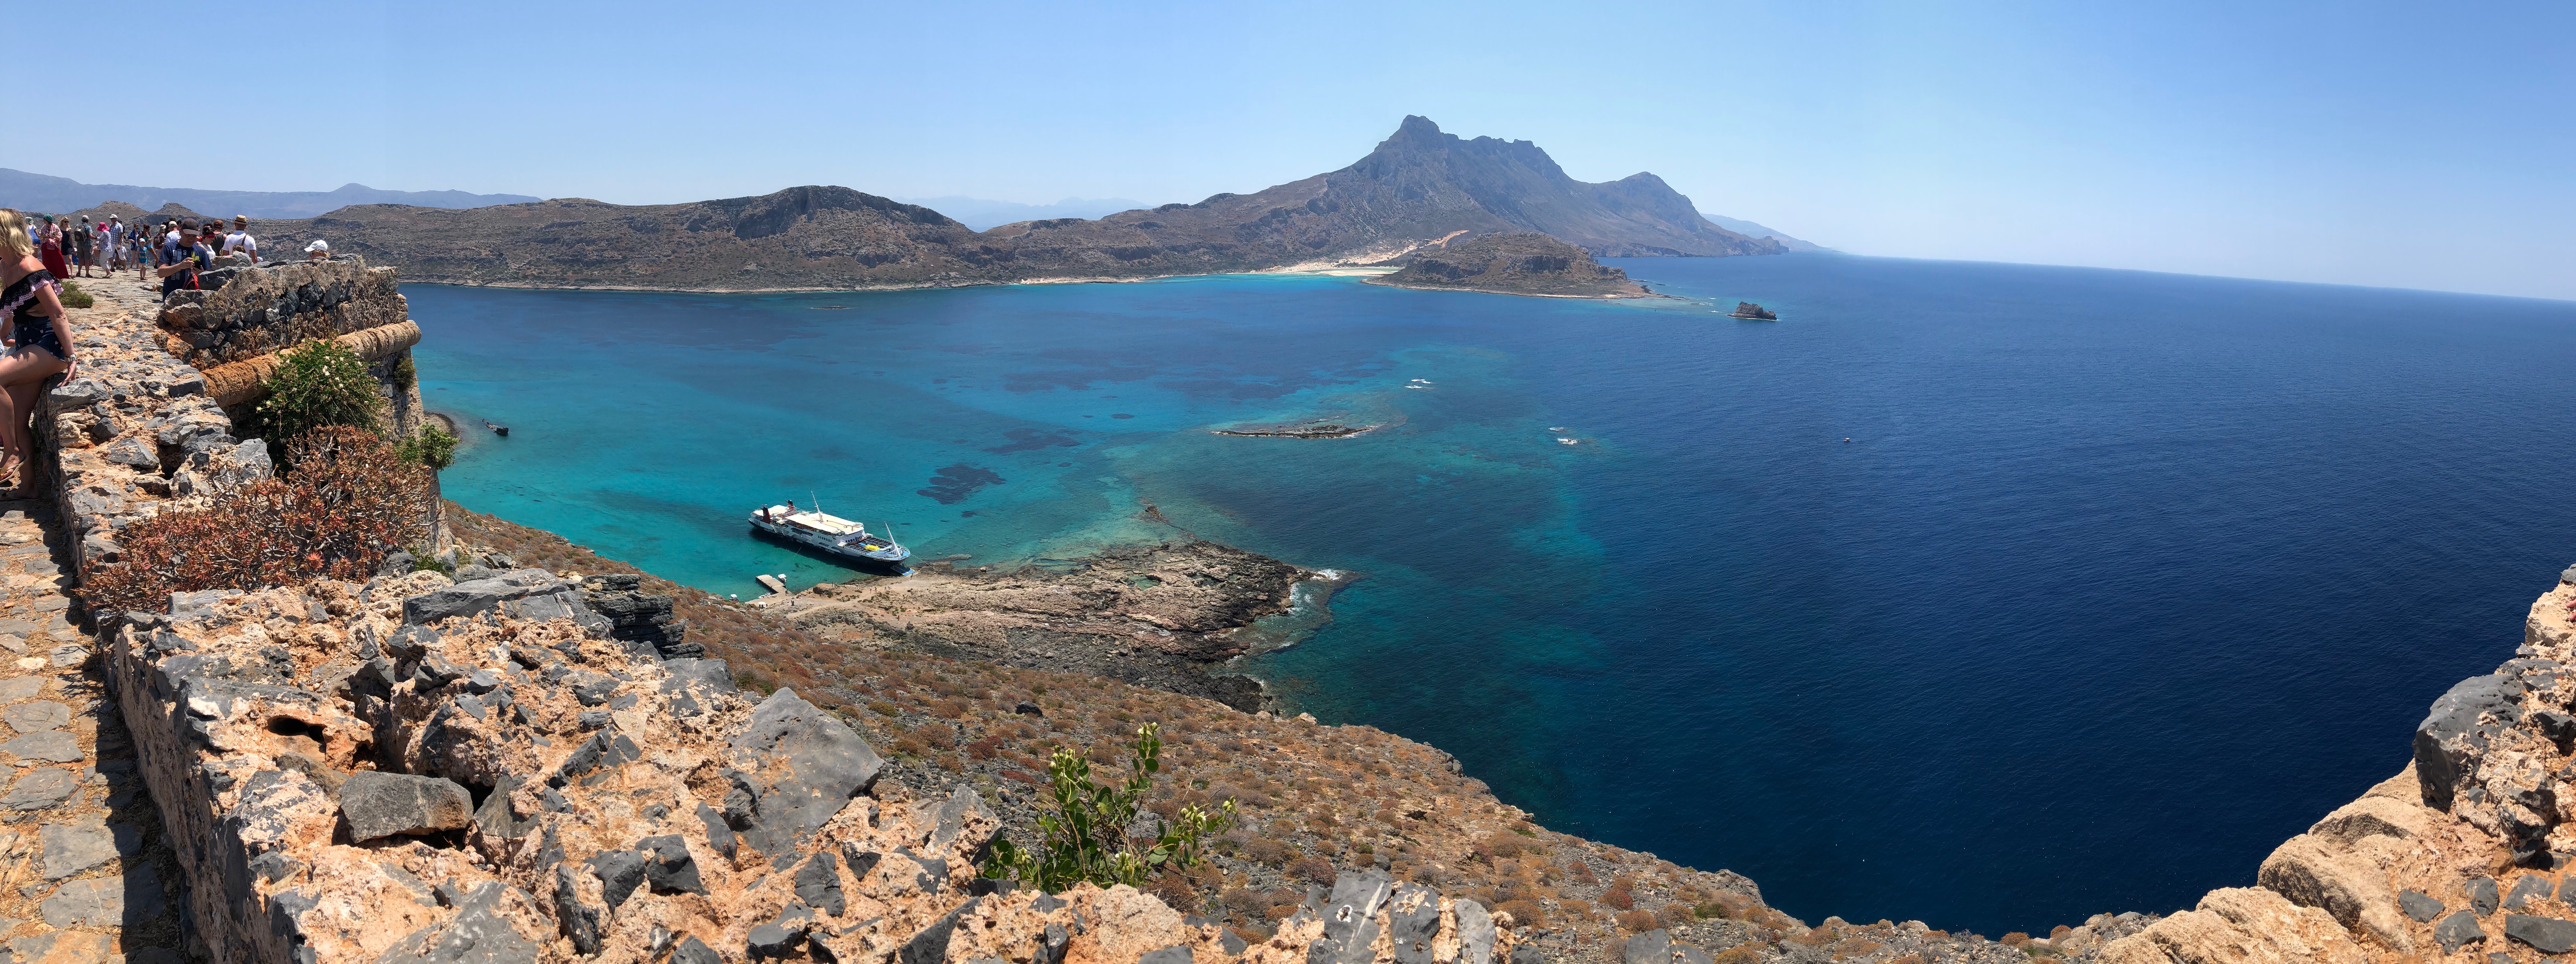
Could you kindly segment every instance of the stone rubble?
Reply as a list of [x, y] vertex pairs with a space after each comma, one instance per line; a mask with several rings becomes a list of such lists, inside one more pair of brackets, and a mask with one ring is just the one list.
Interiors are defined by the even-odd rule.
[[136, 726], [143, 776], [183, 846], [176, 855], [207, 949], [216, 960], [794, 960], [1130, 964], [1151, 953], [1195, 964], [1388, 961], [1397, 933], [1410, 942], [1403, 960], [1488, 964], [1512, 942], [1473, 901], [1447, 900], [1376, 871], [1351, 875], [1263, 943], [1248, 946], [1217, 925], [1186, 922], [1157, 898], [1123, 886], [1044, 895], [976, 881], [975, 869], [1000, 822], [971, 787], [925, 797], [878, 779], [885, 761], [846, 724], [785, 688], [760, 699], [735, 689], [721, 662], [662, 657], [652, 643], [618, 639], [616, 613], [653, 612], [629, 585], [522, 568], [460, 583], [431, 571], [268, 591], [178, 594], [166, 614], [128, 614], [109, 649], [120, 700]]

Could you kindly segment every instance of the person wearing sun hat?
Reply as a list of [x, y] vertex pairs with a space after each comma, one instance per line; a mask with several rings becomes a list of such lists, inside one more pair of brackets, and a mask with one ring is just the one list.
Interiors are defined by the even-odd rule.
[[329, 247], [326, 240], [320, 239], [315, 239], [304, 248], [309, 260], [328, 260], [331, 256]]

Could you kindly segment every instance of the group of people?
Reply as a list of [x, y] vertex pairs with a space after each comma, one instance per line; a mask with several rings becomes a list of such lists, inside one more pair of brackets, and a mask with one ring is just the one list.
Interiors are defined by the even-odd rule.
[[242, 254], [256, 264], [260, 259], [255, 238], [250, 234], [247, 216], [234, 217], [230, 232], [223, 231], [223, 221], [212, 220], [200, 225], [193, 217], [164, 222], [166, 233], [158, 240], [150, 228], [126, 225], [118, 215], [95, 221], [69, 216], [39, 215], [38, 220], [27, 224], [32, 239], [38, 246], [38, 258], [58, 278], [76, 277], [113, 277], [113, 273], [133, 266], [140, 281], [146, 268], [153, 265], [155, 249], [184, 233], [201, 231], [209, 250], [216, 254]]
[[[175, 218], [151, 226], [127, 226], [118, 215], [90, 223], [75, 217], [40, 216], [36, 221], [13, 209], [0, 208], [0, 481], [9, 486], [0, 498], [20, 498], [30, 495], [23, 470], [31, 460], [30, 427], [38, 394], [46, 385], [71, 379], [79, 366], [70, 348], [74, 342], [61, 296], [66, 278], [89, 276], [94, 268], [105, 278], [131, 265], [141, 282], [152, 271], [162, 279], [162, 295], [199, 285], [197, 274], [223, 255], [242, 255], [255, 264], [261, 260], [246, 217], [233, 218], [228, 232], [222, 219]], [[304, 248], [309, 260], [326, 260], [332, 256], [327, 242], [316, 239]]]

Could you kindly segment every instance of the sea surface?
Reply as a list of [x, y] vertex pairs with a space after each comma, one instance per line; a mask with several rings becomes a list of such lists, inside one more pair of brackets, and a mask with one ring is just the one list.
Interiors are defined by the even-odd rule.
[[[690, 585], [749, 596], [761, 572], [804, 586], [849, 574], [745, 535], [749, 509], [786, 498], [895, 530], [922, 558], [1047, 559], [1185, 531], [1305, 565], [1360, 573], [1308, 639], [1247, 666], [1327, 722], [1368, 723], [1437, 745], [1550, 827], [1754, 878], [1774, 905], [1802, 918], [1910, 919], [1991, 934], [2077, 923], [2092, 912], [2184, 909], [2211, 887], [2247, 885], [2271, 848], [2406, 764], [2410, 729], [2442, 690], [2511, 656], [2528, 605], [2576, 555], [2576, 303], [2013, 265], [1797, 255], [1612, 262], [1678, 299], [1609, 303], [1383, 289], [1349, 278], [1261, 276], [889, 293], [729, 296], [408, 287], [430, 407], [514, 433], [470, 432], [446, 493]], [[1385, 427], [1338, 441], [1219, 437], [1207, 428], [1318, 419]], [[1724, 317], [1739, 298], [1777, 309], [1775, 324]]]

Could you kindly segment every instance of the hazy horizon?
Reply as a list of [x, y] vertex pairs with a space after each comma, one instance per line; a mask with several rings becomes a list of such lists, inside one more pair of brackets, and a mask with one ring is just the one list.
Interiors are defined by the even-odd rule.
[[[961, 196], [1042, 207], [1062, 197], [1180, 200], [1247, 192], [1347, 166], [1415, 113], [1456, 134], [1532, 141], [1586, 182], [1654, 171], [1708, 214], [1744, 219], [1854, 254], [2046, 264], [2574, 299], [2576, 189], [2563, 174], [2576, 134], [2564, 106], [2576, 88], [2576, 58], [2564, 56], [2576, 9], [2539, 4], [2433, 11], [2393, 3], [2242, 9], [2208, 2], [2132, 10], [1639, 4], [1566, 15], [1538, 5], [1123, 6], [1112, 10], [1005, 4], [972, 9], [812, 5], [757, 17], [709, 18], [697, 7], [645, 5], [611, 18], [576, 10], [469, 3], [434, 8], [358, 3], [284, 13], [249, 8], [187, 24], [189, 48], [260, 51], [261, 110], [333, 118], [330, 130], [272, 152], [266, 133], [214, 124], [223, 164], [172, 163], [158, 124], [79, 127], [57, 152], [0, 154], [0, 165], [89, 182], [236, 190], [326, 190], [344, 183], [658, 204], [758, 194], [822, 182], [891, 197]], [[30, 36], [77, 35], [88, 19], [69, 7], [30, 11]], [[835, 38], [805, 57], [778, 39], [782, 22], [798, 37]]]

